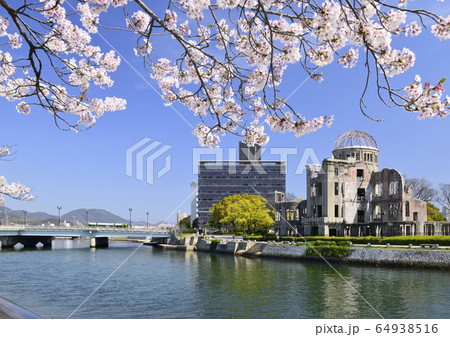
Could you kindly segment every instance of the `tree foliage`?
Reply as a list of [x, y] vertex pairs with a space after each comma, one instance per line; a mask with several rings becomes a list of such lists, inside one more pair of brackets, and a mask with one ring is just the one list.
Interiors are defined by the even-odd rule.
[[427, 221], [445, 221], [445, 220], [439, 212], [440, 212], [440, 209], [436, 206], [430, 202], [427, 202]]
[[[5, 206], [5, 201], [3, 196], [5, 195], [14, 199], [23, 200], [31, 200], [35, 198], [30, 194], [30, 189], [24, 185], [19, 182], [15, 182], [8, 185], [6, 178], [4, 176], [0, 176], [0, 206]], [[0, 161], [8, 161], [8, 157], [12, 155], [10, 147], [6, 146], [0, 146]]]
[[[444, 41], [450, 38], [450, 17], [445, 18], [427, 10], [413, 7], [407, 0], [216, 0], [186, 0], [168, 1], [166, 7], [157, 2], [137, 0], [39, 0], [0, 0], [0, 95], [11, 101], [16, 101], [18, 113], [29, 114], [33, 106], [39, 106], [53, 114], [55, 122], [62, 129], [80, 130], [91, 127], [105, 112], [125, 109], [126, 102], [123, 98], [99, 96], [93, 87], [106, 88], [114, 85], [110, 74], [115, 72], [122, 59], [113, 51], [102, 51], [100, 46], [93, 44], [93, 37], [106, 29], [125, 31], [136, 39], [134, 54], [142, 59], [144, 67], [157, 82], [167, 105], [179, 102], [191, 110], [200, 120], [194, 131], [202, 145], [216, 146], [222, 133], [240, 134], [248, 144], [266, 144], [269, 140], [264, 126], [279, 132], [290, 131], [300, 136], [331, 124], [334, 117], [329, 114], [311, 118], [306, 117], [288, 103], [280, 88], [287, 66], [295, 63], [308, 77], [321, 82], [323, 78], [322, 68], [336, 61], [345, 68], [353, 68], [361, 56], [365, 67], [361, 111], [365, 114], [364, 97], [371, 82], [375, 83], [380, 98], [385, 104], [399, 106], [421, 118], [442, 117], [448, 115], [450, 99], [442, 97], [444, 78], [434, 84], [423, 82], [418, 74], [411, 83], [398, 88], [391, 87], [391, 78], [408, 70], [415, 64], [415, 53], [406, 47], [395, 48], [394, 38], [419, 35], [428, 20], [431, 24], [431, 34]], [[107, 28], [105, 22], [114, 22], [116, 26]], [[166, 48], [173, 40], [175, 47]]]
[[188, 228], [191, 228], [191, 216], [189, 215], [178, 222], [178, 227], [182, 230], [184, 230]]
[[405, 179], [407, 189], [408, 188], [412, 188], [414, 191], [414, 197], [417, 199], [425, 201], [430, 202], [436, 199], [438, 192], [437, 190], [432, 187], [432, 183], [427, 180], [428, 179], [422, 178], [408, 178], [410, 179]]
[[216, 204], [211, 208], [212, 214], [208, 223], [210, 227], [221, 229], [223, 228], [250, 233], [266, 233], [274, 221], [272, 217], [274, 213], [273, 210], [267, 209], [267, 200], [258, 195], [252, 195], [244, 194], [242, 195], [233, 195], [226, 197]]
[[444, 207], [450, 208], [450, 184], [440, 184], [439, 187], [439, 194], [437, 199], [441, 205], [446, 206]]
[[294, 193], [290, 192], [288, 192], [287, 194], [286, 192], [285, 201], [293, 201], [297, 199], [297, 197]]

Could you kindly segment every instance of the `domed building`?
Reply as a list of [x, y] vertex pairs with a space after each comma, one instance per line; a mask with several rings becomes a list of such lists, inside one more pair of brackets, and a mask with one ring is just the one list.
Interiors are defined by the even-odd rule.
[[290, 221], [277, 221], [275, 227], [275, 232], [280, 235], [285, 235], [295, 233], [306, 236], [314, 235], [327, 236], [379, 236], [420, 235], [434, 233], [435, 229], [430, 229], [429, 225], [424, 223], [427, 219], [427, 209], [426, 202], [414, 198], [414, 191], [406, 186], [405, 181], [401, 173], [394, 169], [387, 169], [379, 170], [379, 150], [375, 139], [365, 132], [353, 130], [346, 132], [338, 137], [335, 142], [331, 158], [324, 159], [321, 165], [307, 165], [306, 183], [307, 189], [306, 199], [297, 205], [297, 209], [286, 209], [288, 205], [280, 204], [277, 209], [280, 213], [275, 217], [288, 219], [288, 215], [294, 213], [300, 215], [299, 220], [291, 224]]
[[370, 135], [364, 132], [352, 130], [354, 131], [349, 131], [339, 136], [335, 142], [333, 152], [333, 158], [350, 161], [364, 161], [372, 171], [378, 171], [378, 157], [379, 151], [375, 139]]

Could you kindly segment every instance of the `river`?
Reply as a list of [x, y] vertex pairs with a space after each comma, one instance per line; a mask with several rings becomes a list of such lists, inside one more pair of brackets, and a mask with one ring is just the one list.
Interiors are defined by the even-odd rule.
[[[252, 259], [227, 255], [162, 250], [147, 246], [140, 246], [135, 243], [111, 243], [108, 249], [89, 249], [87, 240], [55, 240], [52, 250], [36, 249], [0, 250], [0, 295], [44, 317], [57, 318], [110, 318], [381, 318], [377, 313], [386, 318], [450, 318], [449, 271], [332, 264], [336, 271], [324, 263], [273, 259]], [[104, 284], [95, 292], [96, 288], [105, 280]], [[106, 280], [121, 265], [115, 274]], [[84, 300], [84, 305], [75, 311]]]

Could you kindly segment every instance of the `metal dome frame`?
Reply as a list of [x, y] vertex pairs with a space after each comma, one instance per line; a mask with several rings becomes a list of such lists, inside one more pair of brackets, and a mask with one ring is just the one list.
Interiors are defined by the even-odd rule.
[[351, 147], [369, 147], [373, 148], [378, 149], [377, 144], [374, 138], [370, 135], [362, 131], [352, 130], [353, 131], [348, 131], [340, 135], [336, 140], [334, 144], [334, 151], [342, 148]]

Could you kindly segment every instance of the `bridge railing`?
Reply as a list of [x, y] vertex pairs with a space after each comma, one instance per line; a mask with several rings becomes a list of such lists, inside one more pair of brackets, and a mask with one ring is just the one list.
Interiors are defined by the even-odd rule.
[[37, 319], [42, 318], [35, 314], [9, 301], [1, 297], [0, 298], [0, 319]]
[[14, 230], [27, 230], [50, 231], [96, 231], [121, 232], [150, 233], [160, 233], [162, 232], [167, 233], [171, 233], [172, 229], [165, 228], [161, 228], [157, 230], [154, 228], [117, 227], [97, 226], [39, 226], [21, 225], [17, 225], [13, 226], [9, 225], [7, 226], [0, 226], [0, 231]]

